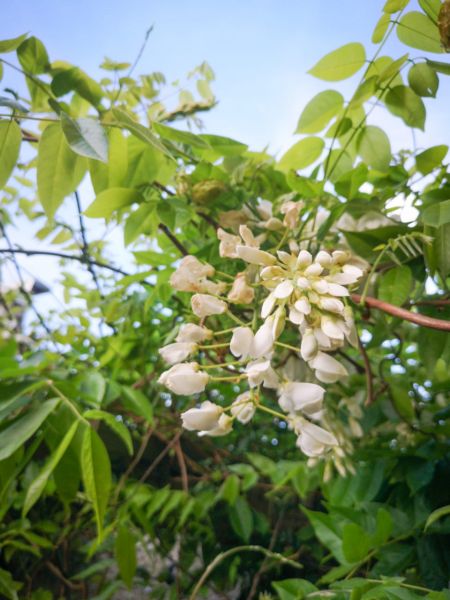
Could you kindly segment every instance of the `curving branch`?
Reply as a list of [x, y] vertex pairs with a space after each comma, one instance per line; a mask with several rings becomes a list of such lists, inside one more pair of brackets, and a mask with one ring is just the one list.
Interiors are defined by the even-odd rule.
[[425, 315], [414, 313], [410, 311], [375, 298], [369, 297], [362, 298], [362, 296], [358, 294], [351, 294], [351, 299], [357, 304], [363, 304], [371, 308], [374, 308], [401, 319], [406, 320], [421, 326], [444, 331], [450, 331], [450, 321], [447, 321], [430, 317]]

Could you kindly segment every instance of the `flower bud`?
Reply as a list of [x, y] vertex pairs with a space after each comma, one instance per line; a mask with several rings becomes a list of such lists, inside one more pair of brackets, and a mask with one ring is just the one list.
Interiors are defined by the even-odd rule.
[[303, 359], [307, 362], [313, 359], [318, 351], [318, 343], [314, 334], [311, 329], [307, 329], [303, 334], [301, 343], [300, 352]]
[[276, 258], [272, 255], [267, 252], [248, 246], [242, 245], [237, 247], [237, 253], [240, 258], [245, 261], [251, 264], [264, 265], [268, 266], [272, 265], [276, 262]]
[[255, 413], [256, 408], [254, 402], [253, 402], [251, 393], [248, 391], [239, 395], [231, 405], [231, 413], [237, 420], [243, 424], [247, 424], [251, 420]]
[[325, 453], [330, 447], [339, 445], [334, 435], [322, 428], [305, 420], [304, 419], [301, 429], [300, 435], [298, 436], [296, 444], [305, 455], [312, 457], [320, 456]]
[[248, 327], [239, 327], [234, 329], [232, 337], [230, 343], [230, 351], [234, 356], [239, 358], [246, 359], [250, 354], [254, 338], [252, 330]]
[[176, 342], [201, 342], [211, 338], [212, 336], [212, 331], [204, 327], [197, 325], [193, 323], [186, 323], [181, 326], [178, 334], [176, 338]]
[[316, 413], [321, 410], [322, 406], [323, 398], [325, 391], [321, 386], [312, 383], [296, 382], [289, 382], [282, 386], [278, 402], [281, 408], [288, 413], [293, 413], [302, 411], [309, 415]]
[[227, 297], [230, 302], [242, 304], [249, 304], [253, 302], [254, 298], [254, 291], [252, 287], [247, 284], [245, 273], [241, 273], [237, 275], [237, 276]]
[[184, 428], [190, 431], [206, 431], [211, 430], [218, 426], [219, 419], [223, 412], [223, 408], [209, 401], [204, 401], [199, 408], [192, 408], [181, 414], [182, 424]]
[[223, 301], [210, 295], [204, 294], [195, 294], [191, 299], [191, 307], [193, 311], [198, 317], [203, 318], [211, 315], [224, 313], [227, 309], [227, 304]]
[[194, 353], [197, 347], [195, 343], [191, 342], [176, 342], [163, 347], [159, 349], [159, 353], [165, 362], [171, 365], [182, 362], [191, 354]]
[[205, 430], [199, 432], [199, 436], [205, 436], [218, 437], [226, 435], [232, 430], [233, 419], [229, 415], [223, 414], [218, 419], [217, 426], [211, 429]]
[[233, 258], [237, 258], [237, 252], [236, 247], [241, 244], [241, 240], [239, 236], [233, 235], [228, 233], [220, 227], [217, 231], [217, 236], [220, 241], [219, 248], [219, 253], [221, 257]]
[[323, 352], [319, 351], [315, 357], [308, 364], [315, 370], [315, 374], [318, 380], [325, 383], [333, 383], [348, 375], [348, 373], [344, 366], [331, 356]]
[[203, 392], [208, 382], [209, 378], [208, 374], [199, 370], [199, 365], [194, 362], [189, 363], [183, 363], [174, 365], [168, 370], [162, 373], [157, 382], [164, 385], [172, 392], [178, 395], [188, 395]]

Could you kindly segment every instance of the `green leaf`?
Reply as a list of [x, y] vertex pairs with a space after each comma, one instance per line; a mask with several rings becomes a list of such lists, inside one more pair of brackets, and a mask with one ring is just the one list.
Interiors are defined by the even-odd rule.
[[87, 400], [89, 402], [93, 402], [96, 406], [100, 405], [104, 397], [106, 389], [106, 380], [99, 371], [93, 369], [89, 370], [86, 370], [82, 375], [80, 386], [80, 391], [83, 397], [83, 400]]
[[103, 525], [111, 487], [111, 467], [109, 457], [106, 449], [101, 439], [94, 429], [90, 427], [86, 427], [81, 448], [81, 459], [82, 477], [85, 490], [88, 499], [92, 502], [96, 519], [98, 534], [100, 538], [102, 537]]
[[433, 170], [441, 165], [448, 152], [448, 146], [444, 145], [437, 145], [439, 146], [434, 146], [420, 153], [416, 157], [416, 164], [418, 171], [424, 175], [430, 174]]
[[435, 97], [439, 86], [439, 80], [434, 69], [433, 69], [426, 63], [415, 63], [408, 72], [408, 82], [413, 91], [420, 96], [425, 97]]
[[380, 43], [383, 39], [386, 33], [390, 23], [390, 15], [385, 12], [380, 18], [376, 25], [371, 38], [372, 43], [376, 44]]
[[447, 75], [450, 75], [450, 63], [448, 63], [426, 59], [427, 64], [437, 72]]
[[425, 224], [430, 226], [437, 227], [450, 223], [450, 199], [440, 202], [436, 203], [426, 208], [425, 209], [422, 214], [422, 219]]
[[437, 26], [424, 14], [416, 11], [412, 11], [403, 16], [397, 26], [397, 34], [399, 39], [405, 44], [411, 47], [428, 52], [437, 53], [442, 53], [443, 51]]
[[0, 461], [6, 459], [20, 447], [34, 434], [57, 405], [60, 399], [50, 399], [37, 405], [30, 410], [16, 418], [16, 420], [1, 430]]
[[389, 511], [384, 508], [379, 508], [377, 512], [376, 523], [376, 530], [373, 536], [372, 540], [375, 545], [378, 546], [384, 545], [388, 540], [392, 532], [393, 528], [393, 522], [392, 517]]
[[407, 126], [424, 130], [426, 111], [422, 100], [407, 86], [400, 85], [392, 88], [387, 92], [384, 100], [387, 108], [392, 114], [401, 118]]
[[83, 414], [83, 417], [90, 420], [99, 420], [103, 421], [121, 438], [125, 445], [129, 454], [133, 455], [133, 444], [130, 432], [127, 427], [112, 414], [98, 409], [90, 409]]
[[331, 516], [321, 512], [315, 512], [302, 507], [302, 509], [308, 518], [318, 539], [328, 548], [336, 559], [341, 563], [345, 563], [346, 561], [343, 551], [341, 537], [337, 529], [337, 524], [331, 517]]
[[442, 5], [441, 0], [419, 0], [419, 4], [422, 9], [429, 18], [436, 24], [438, 20], [440, 10]]
[[384, 301], [401, 307], [409, 298], [413, 282], [412, 272], [408, 266], [402, 265], [391, 269], [384, 274], [380, 276], [380, 280], [378, 292], [378, 297]]
[[234, 505], [239, 494], [240, 482], [239, 478], [236, 474], [232, 474], [227, 476], [218, 493], [218, 498], [224, 500], [230, 505]]
[[65, 197], [74, 191], [80, 182], [86, 170], [86, 161], [70, 150], [59, 123], [46, 127], [39, 141], [37, 165], [37, 180], [38, 192], [41, 203], [49, 219], [52, 219]]
[[383, 8], [384, 13], [392, 14], [397, 12], [401, 10], [406, 7], [409, 2], [409, 0], [387, 0]]
[[[98, 194], [107, 188], [116, 187], [123, 187], [127, 185], [126, 179], [128, 168], [128, 140], [119, 128], [109, 128], [108, 135], [108, 157], [106, 165], [98, 160], [89, 160], [89, 170], [93, 186], [96, 194]], [[148, 149], [147, 145], [141, 144]], [[134, 141], [138, 141], [133, 138]]]
[[151, 131], [150, 129], [137, 122], [127, 113], [123, 110], [114, 108], [112, 112], [118, 123], [120, 124], [132, 134], [145, 143], [160, 151], [169, 157], [173, 159], [172, 155], [169, 151]]
[[408, 390], [401, 386], [397, 384], [392, 384], [391, 382], [390, 389], [393, 403], [396, 410], [402, 419], [405, 419], [406, 421], [411, 423], [415, 417], [415, 412], [413, 400], [409, 395]]
[[0, 41], [0, 53], [7, 53], [16, 50], [27, 37], [28, 33], [25, 33], [18, 37]]
[[437, 228], [434, 244], [439, 272], [444, 280], [450, 273], [450, 223], [447, 223]]
[[363, 45], [359, 43], [349, 43], [337, 49], [326, 55], [308, 72], [312, 75], [320, 79], [328, 81], [337, 81], [348, 78], [353, 75], [364, 65], [366, 58], [365, 50]]
[[310, 582], [304, 579], [286, 579], [281, 581], [271, 582], [272, 587], [273, 587], [278, 595], [279, 600], [303, 600], [309, 594], [317, 591], [317, 587]]
[[107, 219], [111, 217], [114, 212], [121, 209], [129, 206], [135, 202], [139, 203], [142, 202], [142, 196], [138, 190], [126, 188], [109, 188], [100, 193], [84, 212], [85, 215], [91, 218], [103, 218]]
[[18, 160], [21, 142], [22, 138], [20, 128], [16, 122], [12, 120], [6, 121], [1, 119], [0, 124], [0, 188], [2, 188], [7, 182]]
[[153, 424], [153, 410], [152, 405], [146, 396], [141, 391], [128, 386], [122, 386], [123, 395], [121, 400], [125, 408], [132, 411], [135, 415], [142, 416], [149, 424]]
[[17, 590], [21, 588], [23, 584], [14, 580], [10, 572], [0, 568], [0, 594], [9, 600], [18, 600]]
[[154, 129], [161, 137], [168, 140], [197, 148], [210, 148], [209, 144], [205, 140], [198, 136], [187, 131], [181, 131], [160, 123], [154, 123]]
[[292, 170], [299, 170], [304, 168], [315, 162], [321, 155], [325, 144], [322, 138], [312, 136], [302, 139], [291, 147], [281, 158], [278, 164], [279, 170], [286, 172]]
[[369, 125], [362, 129], [357, 138], [357, 145], [358, 153], [367, 165], [381, 172], [385, 172], [388, 170], [391, 158], [391, 148], [389, 139], [385, 132], [378, 127]]
[[347, 561], [351, 563], [355, 563], [360, 561], [366, 557], [371, 547], [370, 539], [368, 535], [361, 526], [355, 523], [346, 523], [343, 528], [342, 547], [344, 555]]
[[429, 515], [426, 521], [424, 529], [425, 531], [434, 523], [438, 520], [445, 516], [450, 515], [450, 505], [447, 505], [435, 510]]
[[202, 156], [203, 154], [207, 160], [210, 154], [217, 157], [229, 157], [240, 156], [249, 149], [247, 145], [230, 138], [222, 136], [207, 134], [202, 134], [198, 136], [210, 146], [212, 150], [205, 153], [202, 150]]
[[101, 86], [78, 67], [74, 67], [61, 70], [54, 77], [51, 84], [51, 88], [54, 94], [58, 97], [73, 91], [86, 100], [96, 108], [100, 107], [103, 96], [103, 92]]
[[45, 487], [50, 476], [53, 472], [63, 456], [75, 435], [79, 424], [79, 420], [75, 420], [65, 435], [56, 449], [52, 453], [46, 464], [35, 479], [30, 484], [26, 492], [26, 494], [22, 509], [22, 516], [25, 517], [28, 512], [40, 497]]
[[115, 543], [115, 556], [118, 566], [120, 575], [123, 581], [128, 588], [131, 589], [133, 579], [136, 572], [137, 565], [136, 552], [136, 540], [127, 523], [121, 523], [118, 528]]
[[317, 133], [323, 130], [333, 117], [335, 117], [343, 107], [344, 100], [343, 96], [339, 92], [332, 90], [326, 90], [313, 97], [304, 108], [300, 116], [297, 127], [296, 133]]
[[108, 141], [104, 129], [96, 119], [86, 118], [73, 119], [63, 112], [61, 114], [61, 124], [63, 132], [69, 144], [73, 151], [82, 156], [107, 163], [108, 158]]
[[45, 47], [41, 41], [35, 37], [31, 36], [22, 42], [17, 51], [17, 57], [24, 71], [30, 74], [35, 75], [41, 74], [47, 72], [50, 66], [49, 58]]
[[235, 532], [244, 542], [248, 543], [254, 526], [253, 514], [247, 501], [243, 497], [238, 497], [234, 505], [228, 507], [230, 523]]

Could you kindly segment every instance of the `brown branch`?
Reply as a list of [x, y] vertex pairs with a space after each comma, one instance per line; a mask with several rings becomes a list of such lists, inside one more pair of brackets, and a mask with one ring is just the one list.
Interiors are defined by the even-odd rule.
[[217, 230], [219, 228], [219, 224], [211, 217], [205, 213], [198, 211], [197, 214], [213, 227], [213, 228]]
[[72, 590], [79, 590], [84, 588], [83, 582], [79, 583], [73, 582], [66, 578], [58, 567], [49, 561], [46, 561], [46, 565], [51, 572], [67, 587]]
[[174, 448], [177, 458], [178, 464], [180, 469], [182, 485], [183, 492], [189, 493], [188, 476], [184, 454], [181, 445], [179, 438], [174, 446]]
[[114, 499], [114, 503], [116, 503], [119, 497], [120, 493], [126, 482], [129, 476], [141, 459], [147, 447], [149, 441], [154, 431], [153, 429], [149, 429], [142, 438], [140, 446], [132, 461], [131, 461], [123, 475], [121, 477], [115, 491]]
[[150, 465], [144, 473], [139, 480], [139, 483], [143, 483], [150, 475], [153, 471], [163, 459], [166, 455], [177, 443], [183, 432], [182, 430], [179, 430], [174, 437], [161, 452]]
[[370, 406], [374, 401], [373, 374], [371, 368], [370, 362], [365, 348], [358, 335], [358, 343], [362, 356], [364, 363], [364, 367], [366, 378], [367, 398], [366, 396], [365, 406]]
[[185, 256], [189, 255], [189, 251], [186, 248], [176, 237], [165, 224], [161, 223], [160, 223], [158, 227], [166, 236], [180, 252], [183, 256]]
[[[368, 307], [375, 308], [389, 314], [401, 319], [406, 320], [421, 326], [444, 331], [450, 331], [450, 321], [447, 321], [430, 317], [425, 315], [418, 314], [402, 308], [393, 305], [378, 299], [370, 297], [365, 297], [362, 303]], [[362, 299], [361, 295], [355, 294], [351, 294], [351, 298], [355, 303], [360, 304]]]

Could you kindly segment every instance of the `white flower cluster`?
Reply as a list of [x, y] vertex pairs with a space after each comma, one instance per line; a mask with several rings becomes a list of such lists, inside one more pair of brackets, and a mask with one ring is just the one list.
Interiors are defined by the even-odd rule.
[[[183, 425], [187, 430], [198, 431], [199, 435], [220, 436], [230, 432], [235, 420], [245, 424], [251, 420], [257, 409], [284, 419], [297, 436], [297, 445], [307, 456], [316, 457], [338, 444], [336, 436], [316, 423], [323, 422], [324, 387], [316, 383], [288, 380], [280, 367], [280, 354], [289, 350], [308, 364], [317, 380], [322, 383], [333, 383], [348, 375], [344, 366], [330, 354], [347, 342], [357, 346], [357, 338], [351, 309], [346, 304], [349, 288], [363, 276], [364, 266], [348, 252], [340, 250], [329, 252], [321, 250], [314, 257], [309, 251], [300, 248], [295, 240], [295, 229], [298, 225], [303, 204], [289, 199], [279, 208], [284, 220], [272, 216], [271, 206], [264, 206], [259, 212], [265, 220], [257, 225], [271, 232], [285, 232], [280, 244], [272, 250], [261, 250], [261, 244], [266, 241], [266, 234], [255, 237], [247, 224], [239, 224], [238, 235], [218, 228], [219, 252], [222, 257], [246, 262], [248, 266], [227, 282], [222, 280], [226, 275], [222, 273], [218, 276], [211, 265], [202, 263], [194, 256], [185, 256], [169, 281], [175, 290], [194, 293], [191, 299], [192, 312], [201, 320], [199, 324], [189, 323], [182, 326], [175, 342], [160, 349], [161, 356], [172, 367], [160, 375], [159, 381], [175, 394], [188, 395], [202, 393], [209, 382], [222, 381], [236, 383], [246, 380], [249, 390], [238, 395], [230, 406], [222, 407], [208, 400], [182, 414]], [[261, 402], [260, 387], [274, 390], [281, 412], [275, 411]], [[286, 327], [298, 331], [298, 347], [278, 341]], [[249, 323], [241, 322], [232, 310], [234, 304], [243, 305], [244, 314], [254, 311]], [[216, 325], [224, 319], [239, 322], [238, 326], [219, 331]], [[211, 363], [184, 362], [196, 354], [199, 360], [211, 359], [211, 352], [220, 359]], [[226, 370], [227, 376], [212, 376], [209, 369]], [[289, 252], [276, 249], [289, 238]], [[220, 363], [229, 351], [235, 359]]]

